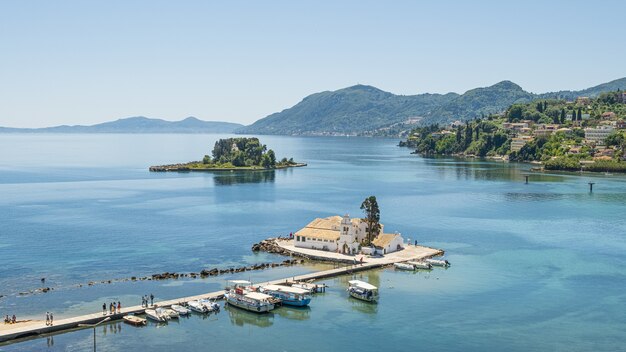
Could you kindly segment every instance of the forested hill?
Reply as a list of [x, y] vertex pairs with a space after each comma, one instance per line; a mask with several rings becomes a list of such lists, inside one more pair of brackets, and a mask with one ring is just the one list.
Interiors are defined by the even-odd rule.
[[626, 78], [617, 80], [579, 91], [564, 91], [540, 94], [536, 94], [525, 91], [518, 85], [509, 81], [503, 81], [488, 87], [472, 89], [460, 95], [455, 93], [441, 94], [396, 95], [371, 86], [358, 85], [334, 91], [328, 91], [312, 94], [294, 106], [261, 119], [251, 125], [238, 129], [236, 133], [295, 135], [399, 135], [412, 129], [416, 124], [425, 125], [436, 123], [444, 124], [456, 120], [464, 121], [503, 111], [512, 104], [553, 97], [564, 99], [572, 99], [578, 96], [594, 97], [603, 92], [626, 88]]

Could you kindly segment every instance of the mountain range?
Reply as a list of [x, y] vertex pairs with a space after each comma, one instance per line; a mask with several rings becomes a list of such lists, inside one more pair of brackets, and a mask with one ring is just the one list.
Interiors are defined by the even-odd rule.
[[440, 94], [397, 95], [368, 85], [357, 85], [333, 91], [326, 91], [309, 95], [292, 107], [270, 115], [246, 126], [237, 123], [205, 121], [192, 117], [174, 122], [144, 117], [132, 117], [89, 126], [60, 126], [41, 128], [10, 128], [0, 127], [0, 133], [20, 132], [53, 133], [230, 133], [253, 134], [302, 135], [370, 135], [393, 136], [401, 135], [417, 125], [469, 120], [492, 113], [500, 113], [512, 104], [528, 102], [537, 99], [560, 99], [573, 100], [579, 96], [594, 97], [604, 92], [626, 89], [626, 77], [579, 91], [562, 91], [537, 94], [525, 91], [518, 85], [509, 81], [503, 81], [488, 87], [476, 88], [461, 94], [454, 93]]
[[261, 119], [248, 126], [238, 129], [235, 133], [258, 134], [303, 135], [390, 135], [389, 130], [397, 132], [403, 127], [408, 130], [410, 125], [419, 124], [446, 123], [456, 120], [470, 120], [485, 114], [502, 112], [512, 104], [526, 102], [537, 99], [563, 99], [572, 100], [579, 96], [594, 97], [601, 93], [626, 88], [626, 77], [580, 91], [564, 91], [536, 94], [525, 91], [518, 85], [509, 81], [503, 81], [488, 87], [472, 89], [462, 94], [452, 93], [442, 94], [396, 95], [368, 85], [358, 85], [334, 91], [326, 91], [310, 95], [294, 106]]
[[78, 125], [70, 126], [66, 125], [42, 128], [12, 128], [0, 127], [0, 133], [30, 133], [132, 133], [231, 133], [244, 126], [236, 123], [211, 121], [203, 121], [193, 117], [189, 117], [180, 121], [168, 121], [140, 116], [120, 119], [113, 121], [88, 126]]

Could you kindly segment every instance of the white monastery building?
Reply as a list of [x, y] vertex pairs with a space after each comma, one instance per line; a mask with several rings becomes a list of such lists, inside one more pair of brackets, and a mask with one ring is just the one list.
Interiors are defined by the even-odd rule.
[[[295, 247], [314, 249], [347, 254], [356, 254], [360, 252], [367, 235], [367, 223], [363, 219], [357, 218], [350, 218], [348, 214], [342, 217], [336, 216], [324, 218], [317, 218], [308, 224], [307, 226], [295, 233], [294, 238]], [[380, 233], [372, 242], [376, 253], [383, 254], [394, 252], [403, 249], [403, 238], [398, 234], [384, 234], [384, 225], [381, 224]]]

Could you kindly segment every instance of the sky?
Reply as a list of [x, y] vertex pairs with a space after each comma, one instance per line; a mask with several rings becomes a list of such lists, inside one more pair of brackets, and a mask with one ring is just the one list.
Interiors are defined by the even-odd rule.
[[582, 89], [626, 76], [626, 54], [624, 18], [626, 1], [381, 1], [307, 1], [125, 1], [0, 0], [0, 127], [40, 127], [67, 124], [91, 124], [133, 116], [141, 116], [177, 120], [192, 116], [205, 120], [226, 121], [249, 124], [260, 118], [293, 106], [309, 94], [366, 83], [396, 94], [464, 92], [472, 88], [488, 86], [508, 79], [533, 92]]

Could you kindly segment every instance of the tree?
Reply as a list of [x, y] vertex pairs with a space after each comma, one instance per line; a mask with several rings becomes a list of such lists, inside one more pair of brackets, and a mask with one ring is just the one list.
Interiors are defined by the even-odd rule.
[[564, 124], [566, 119], [566, 114], [565, 109], [562, 108], [561, 110], [560, 119], [561, 124]]
[[579, 106], [577, 114], [577, 119], [578, 121], [582, 121], [582, 110]]
[[360, 207], [361, 210], [363, 210], [366, 216], [365, 219], [367, 226], [366, 233], [367, 231], [366, 244], [368, 246], [379, 233], [380, 229], [380, 212], [376, 197], [374, 196], [370, 196], [364, 200]]
[[275, 167], [276, 163], [276, 157], [274, 151], [271, 149], [269, 149], [266, 154], [269, 158], [270, 162], [270, 167]]

